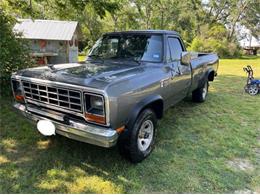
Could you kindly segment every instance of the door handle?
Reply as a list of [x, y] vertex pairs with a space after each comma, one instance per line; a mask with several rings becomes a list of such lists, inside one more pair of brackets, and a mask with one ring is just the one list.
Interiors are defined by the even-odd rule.
[[172, 69], [171, 74], [171, 78], [173, 81], [174, 76], [178, 75], [182, 75], [183, 73], [179, 71], [177, 71], [174, 69]]
[[[181, 71], [179, 67], [179, 66], [176, 67], [176, 66], [174, 66], [174, 64], [172, 65], [171, 70], [172, 72], [174, 72], [175, 74], [178, 74], [178, 75], [183, 75], [183, 73]], [[173, 68], [173, 67], [175, 67]]]
[[174, 68], [171, 66], [167, 66], [167, 68], [171, 73], [171, 78], [174, 79], [172, 78], [176, 75], [182, 75], [184, 74], [180, 71], [179, 66], [177, 69], [176, 67]]
[[183, 73], [179, 70], [174, 70], [175, 73], [179, 75], [183, 75]]

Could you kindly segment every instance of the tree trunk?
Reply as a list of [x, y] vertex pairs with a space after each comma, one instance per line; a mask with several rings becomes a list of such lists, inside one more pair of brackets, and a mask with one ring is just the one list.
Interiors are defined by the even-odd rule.
[[233, 21], [232, 25], [231, 26], [231, 31], [228, 35], [227, 40], [230, 41], [233, 39], [234, 34], [236, 25], [238, 21], [239, 21], [242, 14], [244, 12], [248, 5], [249, 1], [247, 1], [242, 7], [242, 9], [240, 9], [237, 16]]
[[114, 32], [118, 30], [118, 17], [117, 17], [113, 14], [111, 14], [114, 24]]

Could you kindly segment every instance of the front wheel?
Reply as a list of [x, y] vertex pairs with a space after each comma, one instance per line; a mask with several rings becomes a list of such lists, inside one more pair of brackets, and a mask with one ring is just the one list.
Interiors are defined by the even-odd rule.
[[140, 162], [143, 160], [152, 152], [155, 140], [157, 123], [157, 119], [155, 113], [150, 109], [144, 109], [138, 117], [132, 129], [128, 130], [130, 131], [130, 135], [128, 136], [127, 140], [121, 141], [119, 146], [120, 148], [121, 153], [125, 156], [129, 158], [131, 162], [136, 163]]
[[198, 102], [203, 102], [205, 101], [208, 94], [208, 90], [209, 84], [207, 80], [202, 87], [200, 87], [194, 91], [192, 93], [192, 97], [193, 101]]

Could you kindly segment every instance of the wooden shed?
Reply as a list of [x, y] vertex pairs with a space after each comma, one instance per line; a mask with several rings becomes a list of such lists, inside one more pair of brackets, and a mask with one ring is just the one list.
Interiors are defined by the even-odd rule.
[[72, 21], [43, 20], [20, 19], [13, 29], [15, 32], [22, 33], [21, 39], [22, 38], [29, 40], [29, 45], [31, 49], [31, 55], [36, 58], [39, 64], [45, 64], [68, 63], [78, 62], [78, 47], [79, 31], [78, 22]]

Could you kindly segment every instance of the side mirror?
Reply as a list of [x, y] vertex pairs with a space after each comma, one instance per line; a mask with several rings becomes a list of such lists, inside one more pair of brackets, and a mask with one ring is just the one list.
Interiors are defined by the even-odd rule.
[[190, 52], [182, 52], [181, 55], [181, 64], [184, 65], [189, 66], [191, 61], [191, 56]]

